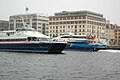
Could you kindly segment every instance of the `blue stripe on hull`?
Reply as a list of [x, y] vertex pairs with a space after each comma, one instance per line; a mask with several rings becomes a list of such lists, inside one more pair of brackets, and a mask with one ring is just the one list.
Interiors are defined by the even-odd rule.
[[71, 50], [69, 49], [74, 50], [87, 51], [93, 51], [93, 49], [92, 45], [86, 44], [68, 44], [66, 48], [64, 49], [68, 49]]
[[73, 50], [86, 51], [97, 51], [102, 49], [106, 49], [107, 48], [103, 45], [94, 45], [88, 44], [84, 44], [80, 43], [82, 44], [73, 43], [69, 43], [65, 49], [69, 50]]

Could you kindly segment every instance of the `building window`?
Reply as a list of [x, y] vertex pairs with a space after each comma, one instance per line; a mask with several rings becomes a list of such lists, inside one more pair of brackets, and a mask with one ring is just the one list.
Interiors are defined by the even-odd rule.
[[52, 37], [52, 34], [50, 34], [50, 37]]
[[63, 22], [63, 24], [66, 24], [66, 22]]
[[75, 32], [77, 32], [77, 29], [75, 29]]
[[77, 20], [76, 22], [75, 20], [75, 24], [78, 24]]
[[52, 25], [52, 22], [49, 22], [50, 25]]
[[56, 30], [56, 33], [58, 33], [58, 30]]
[[85, 26], [86, 25], [83, 25], [83, 29]]
[[81, 24], [81, 21], [79, 21], [79, 24]]
[[70, 28], [70, 26], [67, 27]]
[[73, 26], [70, 27], [73, 28]]
[[40, 28], [41, 30], [41, 27], [37, 27]]
[[86, 22], [87, 21], [83, 21], [84, 25]]
[[79, 25], [79, 28], [81, 28], [81, 25]]
[[83, 29], [83, 32], [85, 32], [85, 29]]
[[75, 25], [75, 28], [77, 28], [77, 25]]
[[67, 20], [67, 24], [70, 24], [69, 20], [68, 22]]
[[56, 26], [56, 29], [58, 29], [58, 26]]
[[59, 31], [62, 32], [62, 30]]
[[81, 32], [81, 29], [79, 29], [79, 32]]

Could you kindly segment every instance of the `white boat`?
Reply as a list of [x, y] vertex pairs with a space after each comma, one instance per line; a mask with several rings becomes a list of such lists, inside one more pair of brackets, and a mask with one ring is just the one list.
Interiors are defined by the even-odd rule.
[[23, 28], [19, 28], [14, 31], [1, 31], [0, 34], [0, 51], [10, 51], [25, 52], [37, 52], [42, 53], [40, 52], [45, 53], [62, 53], [62, 52], [66, 46], [67, 45], [66, 43], [62, 43], [52, 42], [49, 40], [49, 37], [38, 32], [34, 29], [30, 27], [21, 27]]

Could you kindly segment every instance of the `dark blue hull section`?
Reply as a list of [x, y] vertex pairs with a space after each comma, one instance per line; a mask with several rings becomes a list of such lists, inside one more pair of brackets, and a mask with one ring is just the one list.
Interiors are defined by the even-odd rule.
[[0, 44], [0, 51], [11, 51], [24, 52], [40, 52], [53, 53], [61, 53], [63, 51], [67, 44], [61, 43], [19, 43], [21, 44], [17, 43], [19, 44], [15, 43], [11, 43], [3, 44], [4, 43]]

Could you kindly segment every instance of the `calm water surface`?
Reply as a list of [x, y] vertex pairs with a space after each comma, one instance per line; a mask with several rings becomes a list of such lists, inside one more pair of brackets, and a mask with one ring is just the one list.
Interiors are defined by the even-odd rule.
[[109, 51], [88, 52], [84, 52], [68, 51], [64, 51], [65, 54], [46, 54], [26, 53], [0, 52], [0, 80], [120, 80], [120, 51], [111, 51], [107, 50]]

